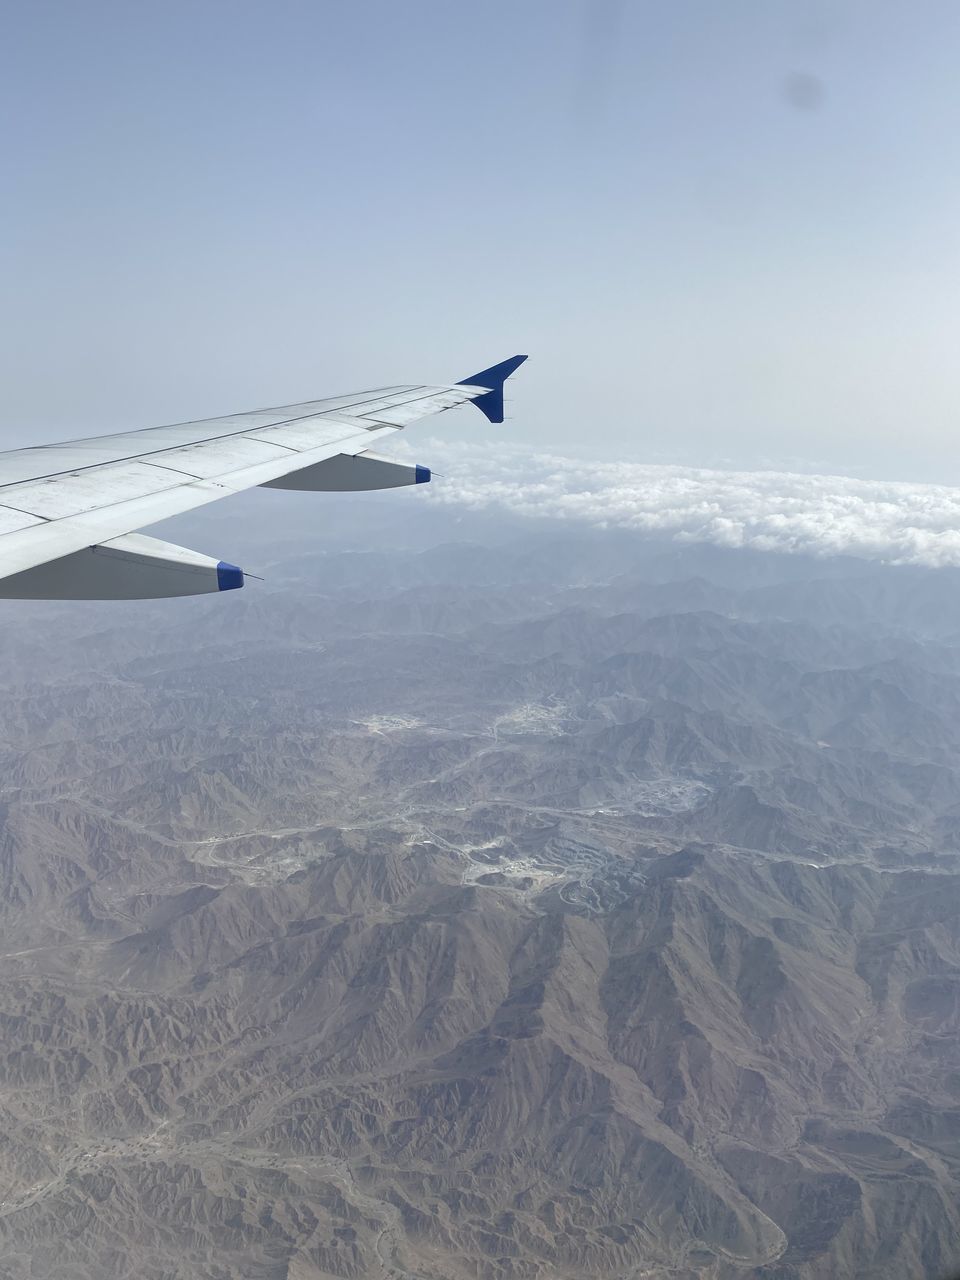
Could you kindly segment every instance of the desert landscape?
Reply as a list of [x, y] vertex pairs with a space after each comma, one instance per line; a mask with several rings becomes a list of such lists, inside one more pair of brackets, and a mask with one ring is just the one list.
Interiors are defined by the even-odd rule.
[[633, 535], [470, 518], [452, 536], [446, 513], [385, 506], [367, 534], [335, 505], [318, 555], [275, 538], [264, 584], [234, 599], [123, 606], [6, 603], [0, 623], [2, 814], [0, 837], [0, 1277], [43, 1280], [318, 1280], [329, 1277], [508, 1280], [896, 1277], [953, 1275], [960, 1262], [960, 597], [957, 573], [673, 545]]

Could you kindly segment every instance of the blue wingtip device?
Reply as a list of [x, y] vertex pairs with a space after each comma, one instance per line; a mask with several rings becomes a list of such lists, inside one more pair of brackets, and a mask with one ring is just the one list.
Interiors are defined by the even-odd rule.
[[473, 402], [491, 423], [502, 423], [504, 419], [504, 403], [503, 390], [506, 379], [527, 359], [527, 355], [517, 355], [463, 380], [457, 385], [470, 385], [490, 388], [486, 394], [476, 398]]

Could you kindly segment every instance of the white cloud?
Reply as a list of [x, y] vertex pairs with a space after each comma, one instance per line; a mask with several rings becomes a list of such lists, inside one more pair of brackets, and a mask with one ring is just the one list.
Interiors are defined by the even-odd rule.
[[774, 471], [728, 471], [667, 465], [598, 462], [524, 451], [516, 446], [496, 444], [486, 449], [434, 439], [403, 450], [431, 463], [443, 476], [430, 490], [434, 501], [473, 508], [501, 507], [517, 514], [636, 529], [690, 541], [779, 552], [824, 555], [844, 554], [894, 563], [936, 566], [960, 566], [960, 488]]

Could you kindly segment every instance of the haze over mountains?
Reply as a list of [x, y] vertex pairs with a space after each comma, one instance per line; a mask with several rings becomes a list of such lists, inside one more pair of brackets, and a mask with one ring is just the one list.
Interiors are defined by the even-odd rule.
[[[631, 534], [426, 510], [400, 497], [300, 505], [261, 558], [267, 581], [231, 598], [124, 607], [5, 604], [0, 619], [0, 919], [0, 1279], [315, 1280], [337, 1276], [448, 1280], [700, 1280], [949, 1277], [960, 1265], [960, 572], [684, 547]], [[202, 527], [252, 539], [229, 512]]]

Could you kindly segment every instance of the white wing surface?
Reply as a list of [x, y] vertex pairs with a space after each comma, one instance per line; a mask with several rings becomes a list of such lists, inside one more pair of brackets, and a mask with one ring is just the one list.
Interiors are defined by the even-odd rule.
[[236, 567], [133, 533], [140, 528], [254, 486], [325, 490], [375, 489], [430, 480], [430, 470], [380, 458], [371, 450], [410, 423], [472, 400], [492, 422], [503, 421], [503, 382], [527, 357], [517, 356], [454, 385], [406, 385], [128, 433], [0, 453], [0, 596], [11, 598], [126, 598], [192, 594], [241, 586], [244, 576]]

